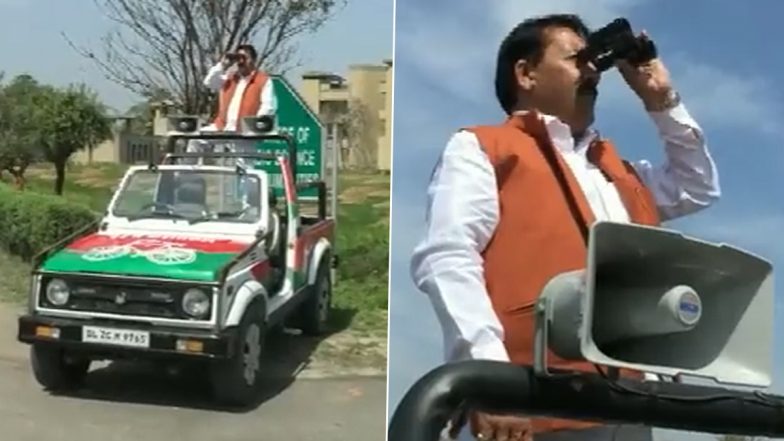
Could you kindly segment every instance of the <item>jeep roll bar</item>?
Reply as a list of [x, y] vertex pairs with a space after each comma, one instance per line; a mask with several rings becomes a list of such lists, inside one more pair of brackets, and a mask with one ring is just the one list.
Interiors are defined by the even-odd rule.
[[307, 189], [316, 188], [318, 192], [318, 216], [320, 220], [325, 219], [327, 214], [327, 192], [328, 194], [326, 183], [320, 180], [318, 181], [311, 181], [301, 182], [296, 184], [296, 191]]
[[176, 142], [181, 139], [190, 140], [256, 141], [273, 140], [277, 140], [284, 141], [287, 145], [289, 164], [294, 184], [296, 184], [297, 178], [297, 146], [292, 137], [286, 133], [278, 133], [274, 134], [266, 133], [259, 133], [249, 134], [237, 132], [201, 132], [197, 133], [179, 133], [168, 135], [168, 140], [166, 149], [167, 153], [163, 161], [169, 158], [234, 158], [270, 160], [274, 160], [278, 158], [274, 154], [259, 152], [192, 152], [174, 153], [174, 147]]
[[549, 377], [535, 375], [533, 367], [488, 360], [472, 360], [442, 365], [434, 369], [417, 381], [408, 391], [395, 410], [388, 429], [388, 441], [437, 441], [446, 424], [462, 409], [508, 412], [517, 412], [528, 415], [594, 421], [641, 424], [654, 427], [719, 434], [780, 437], [784, 434], [784, 398], [757, 391], [747, 392], [716, 387], [675, 383], [640, 381], [628, 379], [612, 380], [602, 374], [561, 372]]

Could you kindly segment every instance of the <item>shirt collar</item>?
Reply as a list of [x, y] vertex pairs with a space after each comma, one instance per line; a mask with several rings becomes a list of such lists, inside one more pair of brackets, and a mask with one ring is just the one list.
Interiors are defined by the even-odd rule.
[[535, 111], [529, 111], [521, 110], [515, 112], [511, 115], [525, 115], [533, 112], [543, 123], [551, 140], [555, 147], [563, 152], [579, 152], [584, 153], [587, 149], [600, 135], [597, 129], [589, 128], [575, 147], [574, 139], [571, 133], [570, 127], [554, 116]]
[[251, 71], [251, 72], [244, 76], [237, 70], [233, 72], [233, 75], [236, 81], [247, 81], [248, 83], [252, 82], [255, 78], [257, 73], [257, 69], [255, 69]]

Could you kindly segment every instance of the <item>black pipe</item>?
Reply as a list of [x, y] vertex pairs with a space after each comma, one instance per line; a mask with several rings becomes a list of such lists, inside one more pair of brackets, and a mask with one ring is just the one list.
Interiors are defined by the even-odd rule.
[[472, 409], [489, 411], [516, 412], [529, 415], [589, 421], [641, 424], [654, 427], [719, 434], [777, 437], [784, 435], [784, 401], [778, 396], [713, 387], [673, 383], [640, 381], [624, 379], [612, 382], [602, 375], [590, 373], [556, 376], [547, 378], [535, 376], [532, 367], [493, 361], [476, 360], [444, 365], [429, 372], [410, 388], [396, 409], [389, 426], [388, 441], [438, 441], [440, 433], [459, 407], [465, 404]]
[[[320, 220], [324, 220], [327, 215], [327, 187], [325, 182], [321, 181], [318, 188], [318, 194], [319, 202], [318, 200], [319, 218]], [[336, 213], [332, 216], [337, 217]]]
[[298, 180], [297, 174], [298, 164], [298, 158], [297, 145], [292, 135], [287, 137], [286, 140], [288, 146], [290, 167], [291, 169], [292, 180], [295, 188]]
[[318, 216], [320, 220], [325, 219], [327, 214], [327, 202], [326, 198], [327, 194], [327, 187], [325, 181], [307, 181], [298, 183], [296, 187], [298, 192], [301, 190], [316, 188], [318, 193]]

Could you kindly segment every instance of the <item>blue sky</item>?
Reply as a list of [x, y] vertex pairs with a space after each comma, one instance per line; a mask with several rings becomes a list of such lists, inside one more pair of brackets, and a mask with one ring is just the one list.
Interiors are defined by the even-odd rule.
[[[105, 79], [93, 63], [77, 54], [61, 35], [62, 31], [79, 46], [89, 46], [101, 53], [100, 38], [115, 25], [106, 18], [92, 0], [0, 0], [0, 71], [4, 71], [7, 78], [26, 71], [43, 82], [64, 86], [72, 82], [83, 82], [94, 88], [108, 105], [124, 111], [139, 99], [124, 89]], [[304, 67], [289, 72], [288, 79], [296, 88], [299, 84], [299, 75], [304, 70], [322, 70], [345, 74], [349, 64], [368, 63], [379, 63], [392, 56], [393, 1], [389, 0], [353, 0], [315, 34], [304, 34], [299, 40], [299, 55]]]
[[[409, 276], [409, 261], [412, 249], [423, 233], [426, 187], [431, 170], [451, 133], [463, 125], [500, 122], [503, 117], [493, 95], [492, 75], [498, 44], [511, 27], [528, 16], [554, 12], [577, 12], [595, 29], [618, 16], [626, 16], [636, 30], [645, 28], [655, 40], [688, 109], [705, 131], [711, 152], [719, 168], [723, 199], [709, 210], [668, 225], [707, 240], [730, 243], [770, 259], [776, 268], [784, 267], [784, 203], [780, 197], [784, 182], [784, 148], [782, 144], [784, 89], [779, 78], [784, 68], [784, 56], [770, 37], [784, 11], [784, 3], [772, 0], [757, 0], [749, 2], [706, 0], [593, 0], [589, 2], [574, 0], [499, 0], [491, 2], [398, 0], [396, 20], [393, 183], [391, 247], [389, 409], [391, 413], [404, 393], [415, 380], [442, 361], [442, 334], [426, 296], [415, 289]], [[626, 158], [660, 161], [664, 156], [653, 126], [638, 101], [614, 70], [604, 75], [600, 89], [597, 123], [604, 136], [612, 138]], [[781, 313], [781, 289], [777, 289], [776, 316]], [[781, 350], [776, 350], [776, 366], [781, 369]]]

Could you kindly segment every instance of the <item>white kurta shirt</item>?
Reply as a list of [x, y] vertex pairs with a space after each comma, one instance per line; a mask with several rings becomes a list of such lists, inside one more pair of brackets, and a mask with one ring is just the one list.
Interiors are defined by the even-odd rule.
[[[229, 131], [237, 130], [238, 124], [238, 116], [242, 97], [247, 86], [248, 82], [248, 77], [240, 77], [228, 107], [227, 112], [226, 122], [224, 130]], [[256, 116], [274, 115], [277, 108], [277, 102], [272, 81], [267, 81], [261, 92], [261, 103]], [[225, 81], [233, 73], [225, 71], [221, 63], [218, 63], [210, 68], [204, 80], [204, 85], [214, 92], [219, 91]]]
[[[256, 151], [256, 142], [249, 140], [233, 140], [228, 142], [199, 140], [190, 140], [186, 148], [187, 152], [209, 151], [217, 147], [227, 149], [231, 151]], [[248, 84], [248, 77], [240, 77], [227, 109], [226, 123], [223, 130], [228, 131], [238, 131], [238, 118], [242, 97]], [[220, 62], [210, 68], [203, 81], [204, 86], [215, 92], [219, 92], [224, 83], [233, 72], [225, 69]], [[274, 115], [277, 110], [277, 101], [272, 81], [267, 81], [261, 91], [261, 103], [257, 112], [257, 116]], [[199, 129], [206, 132], [219, 130], [214, 124], [210, 124]], [[244, 166], [246, 161], [240, 158], [235, 161], [238, 165]], [[277, 127], [277, 120], [272, 127]]]
[[[499, 216], [497, 186], [493, 168], [473, 133], [462, 131], [452, 135], [430, 179], [425, 236], [415, 249], [411, 263], [411, 272], [415, 285], [429, 296], [443, 330], [446, 361], [480, 359], [509, 360], [503, 341], [503, 329], [493, 309], [485, 287], [481, 254], [493, 235]], [[633, 163], [643, 181], [653, 193], [663, 221], [683, 216], [709, 206], [720, 194], [717, 171], [706, 145], [702, 130], [681, 104], [669, 111], [650, 113], [664, 146], [666, 161], [656, 167], [646, 160]], [[629, 222], [629, 216], [614, 185], [606, 180], [601, 171], [587, 160], [587, 148], [598, 135], [595, 131], [590, 132], [575, 145], [569, 127], [553, 117], [544, 116], [545, 125], [556, 149], [568, 165], [585, 194], [597, 221]], [[526, 277], [525, 272], [521, 268], [520, 277]]]

